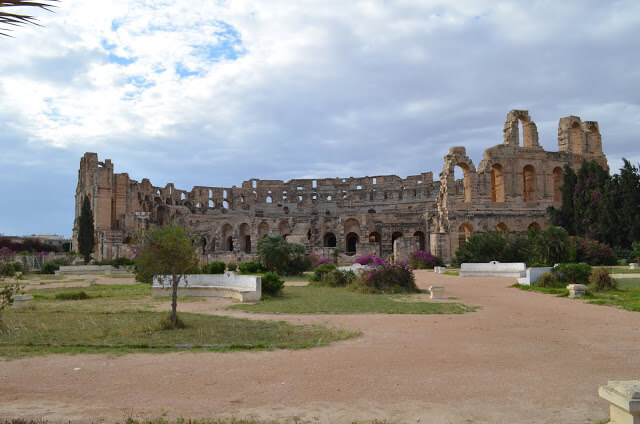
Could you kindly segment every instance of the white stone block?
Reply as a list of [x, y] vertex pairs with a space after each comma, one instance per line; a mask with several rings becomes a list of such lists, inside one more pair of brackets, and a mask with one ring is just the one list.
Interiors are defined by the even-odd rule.
[[31, 302], [33, 298], [33, 296], [29, 294], [22, 294], [20, 295], [15, 295], [11, 296], [12, 304], [12, 308], [18, 309], [21, 308], [25, 308], [31, 306]]
[[525, 277], [518, 278], [518, 283], [522, 285], [530, 285], [538, 281], [541, 275], [546, 272], [550, 272], [552, 268], [550, 267], [533, 267], [531, 268], [527, 268]]
[[572, 298], [583, 297], [588, 287], [582, 284], [571, 284], [566, 287], [569, 291], [569, 297]]
[[[261, 296], [261, 277], [249, 275], [238, 275], [234, 272], [227, 271], [223, 274], [201, 274], [187, 275], [178, 282], [178, 296], [185, 296], [210, 297], [227, 297], [236, 299], [242, 302], [255, 302], [260, 300]], [[154, 277], [152, 289], [152, 296], [166, 296], [171, 295], [172, 287], [171, 276], [164, 276], [162, 277]]]
[[610, 420], [609, 424], [640, 424], [640, 380], [633, 380], [631, 381], [609, 381], [607, 385], [599, 387], [599, 396], [610, 402]]
[[516, 278], [525, 277], [526, 273], [526, 263], [501, 263], [497, 261], [493, 261], [488, 263], [463, 263], [461, 266], [461, 270], [459, 274], [462, 277], [480, 277], [484, 276], [507, 277], [514, 277]]
[[440, 286], [432, 285], [433, 286], [429, 286], [430, 298], [435, 299], [444, 299], [444, 294], [445, 290], [444, 286]]
[[636, 270], [640, 269], [638, 263], [630, 263], [629, 265], [629, 269], [632, 270]]
[[434, 266], [434, 271], [439, 274], [444, 274], [446, 271], [446, 267], [440, 266], [436, 266], [435, 268]]

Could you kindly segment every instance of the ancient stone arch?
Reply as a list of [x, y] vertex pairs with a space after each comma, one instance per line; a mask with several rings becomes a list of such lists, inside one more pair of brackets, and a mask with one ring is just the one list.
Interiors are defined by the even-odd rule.
[[537, 186], [536, 188], [537, 181], [536, 176], [536, 172], [535, 168], [531, 165], [526, 165], [523, 169], [523, 202], [535, 202], [537, 198]]
[[221, 232], [222, 236], [222, 241], [223, 243], [222, 250], [227, 251], [234, 251], [233, 232], [233, 228], [231, 224], [225, 223], [222, 228]]
[[264, 221], [262, 221], [258, 226], [258, 238], [260, 239], [266, 236], [270, 233], [270, 227], [268, 223]]
[[242, 223], [239, 228], [239, 249], [246, 253], [251, 253], [252, 248], [251, 243], [251, 233], [249, 224], [245, 223]]
[[505, 197], [504, 173], [502, 165], [499, 163], [494, 163], [491, 167], [491, 202], [505, 202]]
[[520, 137], [519, 124], [522, 124], [522, 129], [523, 147], [528, 148], [539, 147], [537, 127], [530, 117], [528, 111], [524, 110], [512, 110], [508, 113], [504, 128], [504, 145], [513, 147], [517, 147], [520, 145], [519, 141]]
[[560, 167], [555, 167], [552, 172], [553, 192], [553, 202], [562, 202], [562, 194], [561, 190], [563, 182], [563, 169]]

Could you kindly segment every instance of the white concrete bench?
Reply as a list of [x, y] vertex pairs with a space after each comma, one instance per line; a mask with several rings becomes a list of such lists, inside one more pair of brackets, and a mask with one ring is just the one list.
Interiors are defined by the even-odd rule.
[[499, 277], [514, 277], [516, 278], [525, 277], [526, 273], [526, 263], [501, 263], [497, 261], [493, 261], [488, 263], [462, 263], [459, 276], [464, 277], [484, 277], [488, 276]]
[[59, 270], [55, 271], [55, 275], [103, 275], [122, 274], [126, 274], [132, 272], [132, 270], [128, 270], [126, 266], [122, 266], [118, 268], [111, 265], [79, 265], [77, 266], [60, 266]]
[[[179, 281], [178, 290], [178, 296], [213, 297], [222, 297], [235, 299], [241, 302], [255, 302], [260, 300], [261, 296], [261, 277], [250, 275], [238, 275], [234, 272], [226, 272], [223, 274], [192, 274], [186, 276]], [[152, 296], [171, 296], [172, 292], [172, 281], [170, 276], [154, 277], [152, 289]]]
[[435, 266], [434, 268], [434, 272], [440, 274], [444, 274], [446, 271], [446, 267], [442, 266]]
[[610, 403], [610, 419], [609, 424], [635, 424], [640, 423], [640, 380], [633, 380], [629, 381], [609, 381], [606, 386], [600, 386], [599, 391], [599, 395]]
[[575, 298], [584, 296], [587, 289], [587, 286], [582, 284], [570, 284], [566, 286], [569, 291], [569, 297], [571, 298]]
[[444, 286], [441, 286], [433, 285], [428, 287], [430, 294], [430, 298], [433, 299], [444, 299], [444, 294], [445, 290]]
[[362, 265], [358, 263], [354, 263], [354, 264], [347, 266], [341, 266], [337, 267], [337, 270], [344, 271], [350, 271], [354, 272], [354, 274], [358, 275], [366, 270], [366, 266]]
[[630, 263], [629, 265], [629, 269], [632, 270], [638, 270], [639, 268], [639, 264], [637, 263]]
[[519, 284], [524, 285], [530, 285], [536, 282], [540, 279], [541, 275], [548, 272], [551, 272], [552, 267], [534, 267], [532, 268], [527, 268], [525, 276], [517, 279]]
[[21, 294], [19, 295], [15, 295], [11, 296], [12, 306], [12, 308], [18, 309], [21, 308], [26, 308], [30, 306], [31, 306], [31, 302], [33, 298], [33, 296], [29, 294]]

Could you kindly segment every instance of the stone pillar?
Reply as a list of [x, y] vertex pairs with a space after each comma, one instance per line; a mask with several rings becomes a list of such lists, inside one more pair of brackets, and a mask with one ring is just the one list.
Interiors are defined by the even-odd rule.
[[445, 233], [431, 233], [429, 242], [430, 248], [430, 252], [435, 256], [442, 258], [445, 263], [451, 262], [452, 258], [450, 254], [450, 242], [449, 235]]
[[640, 380], [633, 380], [631, 381], [609, 381], [607, 385], [599, 387], [599, 396], [610, 402], [610, 419], [609, 424], [640, 424]]
[[419, 244], [417, 238], [413, 237], [400, 237], [394, 241], [393, 248], [394, 258], [394, 262], [396, 263], [408, 261], [410, 253], [418, 250]]

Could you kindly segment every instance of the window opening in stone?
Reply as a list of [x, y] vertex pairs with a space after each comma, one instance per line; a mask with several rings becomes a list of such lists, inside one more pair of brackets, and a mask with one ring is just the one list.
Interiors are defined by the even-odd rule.
[[272, 203], [273, 201], [272, 196], [268, 195], [266, 198], [266, 203]]
[[454, 172], [454, 175], [461, 175], [457, 168], [460, 168], [462, 171], [462, 183], [460, 183], [460, 179], [456, 176], [455, 178], [457, 193], [464, 196], [464, 202], [467, 203], [471, 202], [471, 193], [470, 170], [468, 164], [461, 162], [456, 165]]
[[425, 234], [421, 231], [417, 231], [414, 233], [414, 237], [418, 238], [419, 250], [424, 251], [425, 249]]
[[347, 234], [345, 238], [346, 242], [345, 248], [345, 253], [350, 256], [355, 255], [359, 238], [358, 240], [358, 235], [352, 232]]
[[536, 179], [535, 170], [532, 165], [526, 165], [523, 170], [523, 202], [532, 202], [536, 201]]
[[528, 227], [528, 230], [532, 230], [537, 233], [541, 230], [541, 229], [540, 225], [536, 222], [532, 222]]
[[211, 189], [209, 189], [209, 197], [212, 198], [213, 196], [213, 190]]
[[361, 184], [360, 186], [359, 184], [357, 187], [357, 190], [361, 190], [362, 188]]
[[463, 245], [473, 233], [473, 229], [470, 223], [464, 223], [459, 227], [458, 232], [458, 245], [459, 247]]
[[376, 210], [372, 208], [373, 209], [369, 209], [368, 212], [370, 214], [375, 214], [376, 212]]
[[499, 231], [506, 231], [507, 229], [507, 227], [505, 223], [501, 222], [496, 226], [496, 230]]
[[392, 240], [391, 238], [392, 243], [392, 247], [396, 239], [403, 237], [403, 234], [400, 232], [394, 232], [392, 235]]
[[213, 200], [209, 200], [208, 203], [209, 208], [214, 208], [214, 204]]
[[317, 181], [315, 180], [312, 181], [312, 186], [313, 188], [317, 188]]
[[491, 202], [504, 202], [505, 200], [504, 180], [503, 169], [501, 164], [493, 164], [491, 168]]
[[252, 188], [255, 188], [253, 189], [257, 188], [257, 183], [254, 179], [252, 182]]
[[372, 183], [373, 185], [377, 184], [377, 180], [376, 177], [373, 177], [372, 179]]
[[226, 200], [224, 201], [223, 202], [223, 208], [227, 209], [229, 208], [229, 204]]
[[327, 201], [331, 201], [332, 200], [332, 196], [330, 195], [327, 196]]
[[323, 240], [323, 246], [326, 247], [335, 248], [336, 246], [336, 236], [332, 233], [325, 233]]

